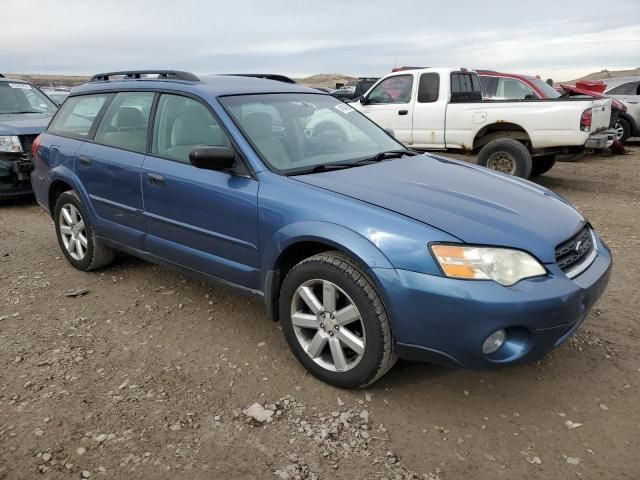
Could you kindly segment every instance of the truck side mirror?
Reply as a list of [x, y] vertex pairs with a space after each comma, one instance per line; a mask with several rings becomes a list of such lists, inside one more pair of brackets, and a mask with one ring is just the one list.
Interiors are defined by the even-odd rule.
[[359, 98], [359, 102], [363, 105], [365, 105], [369, 104], [369, 101], [366, 96], [365, 97], [364, 95]]

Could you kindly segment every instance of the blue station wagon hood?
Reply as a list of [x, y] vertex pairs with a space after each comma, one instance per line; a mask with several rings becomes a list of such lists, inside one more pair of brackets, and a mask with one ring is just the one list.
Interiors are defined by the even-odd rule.
[[0, 114], [0, 135], [36, 135], [41, 133], [47, 126], [53, 115], [48, 113], [29, 113], [25, 114]]
[[504, 175], [463, 162], [426, 155], [419, 155], [352, 168], [292, 177], [296, 180], [357, 199], [401, 214], [442, 230], [467, 243], [503, 246], [526, 250], [545, 263], [553, 263], [555, 259], [555, 247], [578, 231], [587, 221], [574, 207], [547, 189], [517, 178]]

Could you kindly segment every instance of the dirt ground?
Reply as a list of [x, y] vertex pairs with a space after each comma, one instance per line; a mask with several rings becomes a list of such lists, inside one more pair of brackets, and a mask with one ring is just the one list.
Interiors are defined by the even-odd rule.
[[[625, 156], [589, 158], [577, 163], [561, 163], [538, 181], [573, 201], [587, 216], [615, 254], [615, 268], [609, 288], [575, 337], [538, 364], [491, 371], [464, 371], [423, 364], [401, 362], [380, 381], [365, 391], [343, 391], [321, 383], [307, 374], [290, 353], [278, 324], [268, 320], [261, 300], [187, 279], [173, 272], [124, 255], [111, 268], [88, 274], [74, 270], [60, 254], [50, 218], [31, 200], [0, 202], [0, 479], [65, 478], [205, 479], [336, 478], [514, 479], [640, 479], [640, 339], [638, 282], [640, 275], [640, 143], [634, 153]], [[242, 411], [256, 402], [273, 412], [270, 421], [250, 420]], [[86, 295], [74, 298], [64, 294], [86, 288]]]

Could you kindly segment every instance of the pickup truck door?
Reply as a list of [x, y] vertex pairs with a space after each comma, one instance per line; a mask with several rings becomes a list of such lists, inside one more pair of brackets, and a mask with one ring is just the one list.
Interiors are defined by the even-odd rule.
[[357, 109], [366, 115], [380, 126], [384, 128], [393, 130], [395, 138], [406, 145], [413, 145], [413, 105], [412, 101], [414, 88], [414, 74], [402, 74], [387, 77], [378, 83], [365, 97], [365, 102], [357, 105]]
[[420, 74], [418, 82], [418, 91], [416, 100], [414, 104], [413, 119], [413, 144], [415, 147], [436, 149], [441, 148], [445, 148], [445, 121], [448, 99], [446, 95], [440, 93], [440, 73], [430, 72]]

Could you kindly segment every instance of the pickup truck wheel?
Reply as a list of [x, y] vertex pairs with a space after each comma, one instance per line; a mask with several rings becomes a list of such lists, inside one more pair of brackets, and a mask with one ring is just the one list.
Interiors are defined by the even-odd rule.
[[279, 300], [280, 316], [285, 337], [295, 356], [311, 374], [328, 383], [341, 388], [362, 388], [374, 382], [386, 373], [397, 361], [397, 352], [387, 313], [372, 281], [365, 272], [353, 259], [336, 250], [319, 254], [304, 260], [291, 269], [283, 281]]
[[556, 155], [546, 155], [548, 156], [535, 157], [532, 164], [531, 177], [539, 176], [549, 171], [555, 165], [556, 161]]
[[618, 118], [613, 128], [616, 130], [616, 135], [618, 140], [623, 143], [631, 136], [631, 125], [626, 119], [622, 118]]
[[481, 149], [478, 155], [478, 164], [485, 167], [504, 173], [524, 178], [530, 178], [532, 167], [532, 158], [530, 153], [526, 147], [519, 141], [507, 138], [500, 138], [490, 142]]
[[104, 245], [95, 235], [87, 210], [75, 191], [66, 191], [58, 197], [54, 211], [54, 219], [57, 237], [61, 250], [70, 264], [78, 270], [87, 271], [93, 270], [109, 264], [115, 256], [115, 251]]

